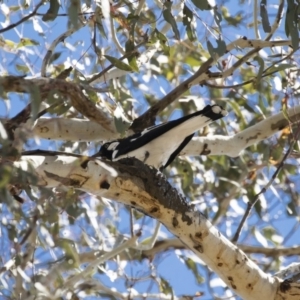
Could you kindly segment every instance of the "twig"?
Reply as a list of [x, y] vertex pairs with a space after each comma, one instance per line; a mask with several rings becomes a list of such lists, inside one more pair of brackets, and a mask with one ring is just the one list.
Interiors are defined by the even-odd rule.
[[114, 21], [111, 15], [110, 17], [110, 21], [109, 19], [111, 32], [112, 39], [117, 48], [119, 52], [123, 55], [126, 53], [120, 43], [117, 37], [114, 24]]
[[46, 77], [46, 69], [52, 56], [53, 52], [55, 48], [58, 44], [59, 43], [83, 27], [87, 24], [87, 22], [85, 23], [81, 22], [77, 28], [72, 28], [68, 30], [62, 34], [57, 38], [53, 41], [48, 50], [42, 62], [41, 72], [41, 76], [44, 77]]
[[252, 202], [248, 201], [247, 208], [243, 217], [234, 236], [232, 240], [232, 244], [237, 242], [241, 232], [246, 220], [248, 217], [252, 209], [255, 205], [259, 199], [260, 195], [266, 192], [268, 188], [269, 188], [276, 178], [279, 172], [283, 167], [285, 161], [292, 151], [295, 144], [298, 138], [300, 132], [300, 128], [299, 128], [296, 135], [292, 141], [287, 152], [285, 154], [283, 158], [279, 164], [275, 172], [272, 176], [272, 177], [266, 185], [262, 188], [260, 192], [256, 194], [253, 201]]
[[223, 72], [217, 73], [211, 73], [209, 70], [213, 64], [217, 62], [220, 57], [217, 53], [214, 57], [208, 58], [201, 66], [196, 73], [183, 82], [179, 85], [163, 98], [158, 102], [151, 107], [142, 115], [139, 118], [135, 119], [130, 128], [132, 130], [135, 132], [141, 131], [147, 127], [152, 126], [155, 122], [156, 115], [176, 100], [191, 87], [197, 84], [201, 84], [207, 80], [211, 79], [215, 77], [220, 78], [224, 78], [231, 75], [233, 71], [245, 62], [263, 48], [268, 47], [281, 46], [286, 45], [290, 45], [292, 41], [270, 41], [252, 40], [248, 40], [245, 36], [236, 40], [229, 44], [226, 48], [226, 52], [229, 52], [237, 47], [242, 48], [255, 48], [250, 51], [240, 59], [229, 69]]
[[[99, 78], [101, 77], [111, 69], [115, 66], [112, 64], [110, 65], [104, 69], [99, 73], [92, 77], [87, 80], [87, 83], [91, 83], [95, 81]], [[148, 37], [145, 37], [145, 38], [142, 42], [137, 45], [136, 45], [135, 49], [130, 52], [125, 54], [120, 58], [118, 59], [121, 61], [127, 58], [133, 54], [136, 53], [138, 48], [148, 42]]]
[[31, 13], [20, 20], [18, 22], [11, 24], [5, 28], [1, 29], [0, 28], [0, 33], [3, 33], [17, 26], [26, 21], [36, 14], [36, 13], [39, 8], [45, 1], [46, 0], [42, 0], [35, 8], [32, 12], [33, 13]]
[[[203, 85], [214, 88], [219, 89], [231, 88], [235, 88], [240, 87], [254, 82], [258, 79], [255, 77], [254, 77], [251, 79], [238, 84], [232, 85], [217, 85], [207, 82], [202, 83]], [[270, 66], [264, 70], [262, 75], [261, 78], [267, 77], [278, 72], [277, 70], [273, 71], [274, 72], [267, 73], [267, 71], [273, 67], [275, 65], [288, 59], [293, 55], [295, 51], [293, 49], [293, 51], [283, 58], [277, 61], [276, 61]], [[224, 72], [219, 72], [215, 73], [211, 73], [210, 76], [220, 78], [224, 78]]]
[[253, 3], [253, 21], [254, 29], [255, 37], [258, 39], [262, 38], [260, 36], [260, 35], [258, 27], [258, 23], [257, 12], [258, 9], [257, 4], [257, 0], [254, 0]]
[[99, 124], [108, 131], [112, 133], [116, 133], [115, 125], [112, 120], [107, 117], [107, 115], [85, 96], [78, 84], [71, 83], [64, 80], [56, 79], [39, 78], [31, 79], [25, 79], [20, 77], [14, 76], [7, 76], [1, 77], [0, 75], [0, 83], [4, 91], [12, 91], [16, 92], [27, 93], [34, 89], [38, 88], [42, 100], [47, 97], [49, 93], [58, 92], [62, 95], [70, 99], [71, 103], [78, 112], [85, 116], [89, 119]]

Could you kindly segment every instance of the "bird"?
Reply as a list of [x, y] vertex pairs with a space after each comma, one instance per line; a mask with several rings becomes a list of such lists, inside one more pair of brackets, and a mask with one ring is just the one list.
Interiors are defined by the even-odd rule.
[[224, 117], [228, 114], [220, 105], [207, 105], [203, 109], [177, 119], [161, 124], [152, 126], [147, 128], [142, 131], [121, 139], [111, 141], [103, 144], [99, 151], [95, 154], [93, 156], [104, 158], [113, 161], [128, 157], [135, 157], [147, 165], [152, 166], [161, 171], [171, 164], [176, 157], [190, 141], [194, 135], [196, 131], [212, 122]]

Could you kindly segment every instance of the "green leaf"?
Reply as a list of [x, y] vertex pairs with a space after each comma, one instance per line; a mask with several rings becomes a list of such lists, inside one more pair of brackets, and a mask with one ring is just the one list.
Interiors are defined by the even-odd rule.
[[210, 41], [207, 41], [207, 46], [209, 53], [211, 56], [211, 57], [215, 59], [216, 58], [221, 57], [224, 53], [225, 55], [226, 49], [226, 44], [220, 37], [217, 41], [216, 39], [217, 45], [217, 46], [215, 49]]
[[27, 74], [29, 72], [29, 68], [25, 65], [16, 64], [15, 66], [18, 71], [24, 74]]
[[61, 247], [63, 250], [65, 255], [65, 259], [68, 264], [70, 268], [79, 267], [80, 263], [80, 259], [78, 255], [78, 253], [73, 240], [65, 238], [60, 238], [56, 240], [56, 246]]
[[260, 15], [262, 19], [262, 23], [264, 32], [268, 33], [271, 32], [271, 28], [266, 7], [266, 0], [262, 0], [260, 6]]
[[283, 63], [283, 64], [273, 66], [266, 70], [267, 75], [268, 74], [273, 73], [284, 70], [290, 68], [295, 67], [295, 65], [291, 64], [287, 64]]
[[258, 62], [259, 66], [259, 70], [257, 74], [256, 80], [255, 84], [256, 82], [256, 86], [258, 86], [260, 84], [261, 78], [264, 68], [264, 61], [260, 56], [256, 56], [255, 58], [254, 56], [254, 60]]
[[186, 4], [184, 4], [183, 13], [183, 24], [186, 28], [187, 35], [190, 41], [192, 41], [196, 40], [196, 37], [194, 28], [192, 25], [193, 18], [193, 14], [191, 10], [190, 10]]
[[132, 67], [118, 59], [108, 55], [104, 55], [111, 63], [112, 64], [119, 69], [126, 71], [132, 72], [133, 71]]
[[166, 280], [162, 277], [160, 277], [159, 285], [160, 291], [166, 295], [170, 295], [168, 294], [174, 295], [174, 293], [172, 287], [167, 280]]
[[174, 17], [171, 12], [171, 10], [172, 2], [165, 2], [165, 7], [166, 7], [163, 11], [163, 16], [166, 21], [170, 24], [177, 40], [180, 40], [180, 34], [177, 26], [177, 22], [176, 22]]
[[96, 25], [102, 37], [105, 37], [103, 38], [107, 39], [107, 35], [104, 29], [104, 27], [102, 23], [102, 12], [101, 8], [97, 6], [96, 9], [95, 13], [96, 19]]
[[38, 87], [36, 86], [32, 86], [30, 89], [31, 101], [31, 105], [32, 119], [35, 120], [40, 109], [41, 99], [40, 91]]
[[14, 12], [19, 10], [22, 8], [19, 6], [11, 6], [10, 5], [9, 10]]
[[126, 118], [124, 114], [124, 112], [121, 106], [120, 107], [119, 103], [114, 111], [114, 120], [117, 131], [122, 135], [120, 136], [124, 136], [124, 135], [126, 131], [129, 127], [132, 124]]
[[57, 15], [59, 10], [60, 4], [58, 0], [50, 0], [50, 6], [48, 10], [44, 16], [42, 18], [43, 21], [52, 21], [56, 19]]
[[53, 63], [53, 62], [59, 58], [61, 56], [62, 52], [54, 52], [49, 61], [49, 64]]
[[39, 45], [39, 42], [36, 41], [32, 39], [26, 38], [21, 38], [19, 43], [17, 44], [17, 48], [25, 47], [30, 46], [34, 46]]
[[125, 47], [126, 53], [134, 53], [127, 58], [130, 66], [135, 72], [138, 72], [139, 70], [137, 63], [136, 56], [135, 52], [134, 54], [135, 47], [134, 42], [130, 39], [125, 43]]
[[193, 170], [191, 166], [191, 164], [184, 160], [180, 159], [179, 158], [179, 163], [177, 164], [176, 165], [178, 173], [179, 174], [181, 179], [182, 189], [184, 190], [188, 188], [192, 185], [193, 181], [193, 174], [194, 176]]
[[79, 22], [78, 13], [79, 15], [80, 9], [80, 0], [70, 0], [69, 3], [68, 10], [67, 10], [69, 18], [68, 21], [68, 27], [78, 28]]
[[198, 8], [202, 10], [211, 10], [213, 7], [209, 4], [207, 0], [192, 0], [192, 3]]
[[293, 0], [288, 0], [288, 5], [285, 22], [285, 29], [286, 35], [291, 37], [292, 45], [294, 51], [296, 51], [299, 47], [299, 33], [297, 25], [298, 25], [298, 16], [296, 13], [297, 10], [295, 9], [297, 8]]
[[155, 43], [158, 40], [160, 42], [160, 46], [161, 46], [165, 55], [169, 56], [170, 54], [170, 48], [167, 42], [168, 41], [166, 37], [166, 36], [156, 29], [152, 32], [152, 33], [150, 37], [150, 45]]
[[213, 10], [214, 18], [214, 19], [217, 25], [220, 32], [222, 32], [221, 22], [222, 20], [222, 16], [218, 11], [216, 8]]
[[191, 270], [195, 277], [195, 280], [196, 278], [198, 284], [200, 284], [204, 282], [204, 278], [200, 275], [198, 270], [197, 265], [191, 258], [187, 258], [181, 257], [183, 260], [184, 258], [185, 264], [189, 270]]

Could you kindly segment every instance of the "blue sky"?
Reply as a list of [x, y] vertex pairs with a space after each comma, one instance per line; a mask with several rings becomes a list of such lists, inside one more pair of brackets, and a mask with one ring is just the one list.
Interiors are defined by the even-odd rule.
[[[4, 52], [0, 52], [1, 66], [0, 72], [15, 75], [22, 75], [15, 67], [16, 63], [28, 65], [33, 72], [28, 72], [27, 76], [38, 76], [42, 60], [48, 47], [55, 38], [67, 28], [66, 17], [57, 17], [55, 21], [46, 23], [29, 21], [3, 34], [3, 38], [18, 43], [21, 37], [32, 38], [41, 44], [37, 47], [20, 48], [19, 54]], [[176, 295], [187, 294], [192, 294], [198, 291], [206, 291], [202, 299], [206, 300], [211, 299], [206, 284], [197, 285], [190, 270], [186, 269], [185, 265], [178, 259], [179, 251], [169, 251], [156, 258], [155, 262], [159, 261], [156, 271], [171, 283]], [[270, 189], [264, 196], [267, 202], [268, 207], [281, 207], [270, 211], [260, 220], [254, 212], [244, 230], [240, 241], [254, 245], [262, 246], [259, 241], [249, 237], [247, 230], [255, 226], [260, 231], [266, 228], [268, 223], [276, 228], [283, 237], [299, 222], [296, 218], [287, 218], [284, 212], [284, 203], [289, 201], [284, 193], [277, 195]], [[62, 53], [56, 63], [65, 63], [65, 67], [72, 66], [88, 74], [92, 68], [93, 61], [88, 65], [86, 60], [81, 60], [82, 55], [91, 47], [91, 29], [84, 28], [65, 40], [65, 46], [59, 45], [55, 50]], [[11, 117], [21, 110], [28, 101], [28, 96], [10, 94], [10, 106], [4, 101], [0, 101], [0, 117]], [[144, 82], [152, 93], [157, 99], [161, 98], [173, 88], [167, 81], [155, 75], [149, 82]], [[136, 262], [127, 266], [125, 270], [132, 276], [141, 276], [149, 274], [150, 262], [144, 261], [140, 264]], [[244, 28], [224, 32], [225, 42], [234, 40], [238, 35], [246, 35], [249, 39], [254, 37], [253, 28]], [[221, 232], [233, 234], [239, 222], [239, 217], [217, 225]], [[119, 231], [123, 233], [128, 233], [129, 223], [128, 213], [124, 209], [120, 213]], [[141, 114], [147, 109], [146, 103], [143, 99], [143, 93], [137, 88], [132, 88], [132, 95], [139, 100], [138, 109]], [[126, 290], [123, 279], [112, 283], [107, 276], [101, 275], [103, 282], [115, 287], [121, 291]], [[228, 1], [224, 3], [233, 15], [241, 9], [236, 5], [236, 1]], [[299, 230], [297, 230], [285, 244], [287, 246], [299, 244]], [[55, 142], [41, 141], [41, 145], [33, 145], [39, 148], [47, 149], [50, 144], [53, 148], [60, 144]], [[9, 257], [7, 243], [3, 240], [0, 244], [0, 250], [5, 257]], [[151, 232], [153, 221], [148, 219], [143, 227], [145, 234]], [[194, 87], [191, 91], [204, 95], [209, 95], [205, 89], [200, 87]], [[93, 230], [90, 224], [86, 224], [82, 217], [79, 221], [86, 231]], [[134, 286], [147, 291], [149, 282], [142, 282]], [[183, 114], [177, 109], [170, 117], [172, 119], [177, 118]], [[272, 167], [264, 172], [266, 177], [271, 177], [274, 171]], [[199, 263], [198, 268], [203, 277], [207, 276], [205, 269]], [[70, 231], [79, 232], [83, 228], [75, 225], [70, 227]], [[105, 47], [107, 41], [98, 39], [99, 47]], [[17, 20], [21, 14], [17, 13], [11, 18], [12, 23]], [[40, 25], [46, 35], [38, 34], [34, 29], [38, 30]], [[172, 236], [164, 227], [161, 234], [165, 236]], [[38, 12], [46, 12], [48, 8], [45, 4]], [[140, 75], [133, 74], [131, 77], [143, 81]], [[23, 59], [18, 55], [27, 54], [30, 60]], [[257, 104], [257, 98], [250, 96], [250, 101]], [[253, 2], [248, 3], [249, 13], [251, 13]], [[279, 31], [282, 35], [282, 39], [286, 39], [283, 28]], [[245, 208], [245, 202], [239, 201], [238, 206]], [[50, 258], [48, 254], [41, 258], [41, 262]], [[0, 23], [5, 21], [4, 16], [0, 14]], [[237, 215], [235, 209], [231, 206], [232, 215]], [[10, 5], [15, 1], [5, 2], [1, 5]], [[294, 177], [296, 188], [299, 177]], [[212, 205], [216, 205], [216, 200], [210, 199]], [[59, 12], [65, 12], [64, 4]], [[270, 7], [276, 1], [270, 1]], [[272, 24], [272, 7], [270, 12]], [[131, 81], [127, 79], [129, 88]], [[163, 89], [157, 89], [160, 84]], [[275, 214], [279, 217], [274, 220]], [[4, 209], [1, 214], [6, 214]], [[230, 117], [234, 119], [232, 112]], [[152, 292], [158, 291], [154, 288]], [[86, 200], [89, 206], [90, 201]], [[269, 246], [273, 245], [269, 241]], [[183, 251], [183, 256], [187, 251]], [[114, 267], [112, 262], [110, 267]], [[24, 210], [29, 209], [25, 206]]]

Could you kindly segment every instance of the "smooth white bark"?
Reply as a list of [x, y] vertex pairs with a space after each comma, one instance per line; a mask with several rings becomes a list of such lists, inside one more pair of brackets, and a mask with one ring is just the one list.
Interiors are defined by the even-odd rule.
[[[299, 286], [285, 285], [283, 290], [281, 280], [265, 273], [238, 248], [222, 235], [201, 213], [194, 210], [178, 193], [176, 189], [172, 188], [164, 176], [155, 170], [134, 159], [126, 159], [121, 162], [105, 162], [98, 160], [85, 161], [73, 157], [59, 156], [46, 157], [42, 156], [24, 156], [21, 161], [13, 163], [15, 166], [35, 173], [39, 179], [37, 185], [52, 187], [62, 186], [76, 188], [95, 195], [99, 195], [110, 199], [114, 199], [125, 204], [138, 208], [162, 223], [215, 272], [219, 275], [232, 290], [245, 300], [252, 300], [279, 299], [279, 294], [290, 300], [295, 300], [300, 298]], [[29, 162], [33, 168], [28, 167]]]

